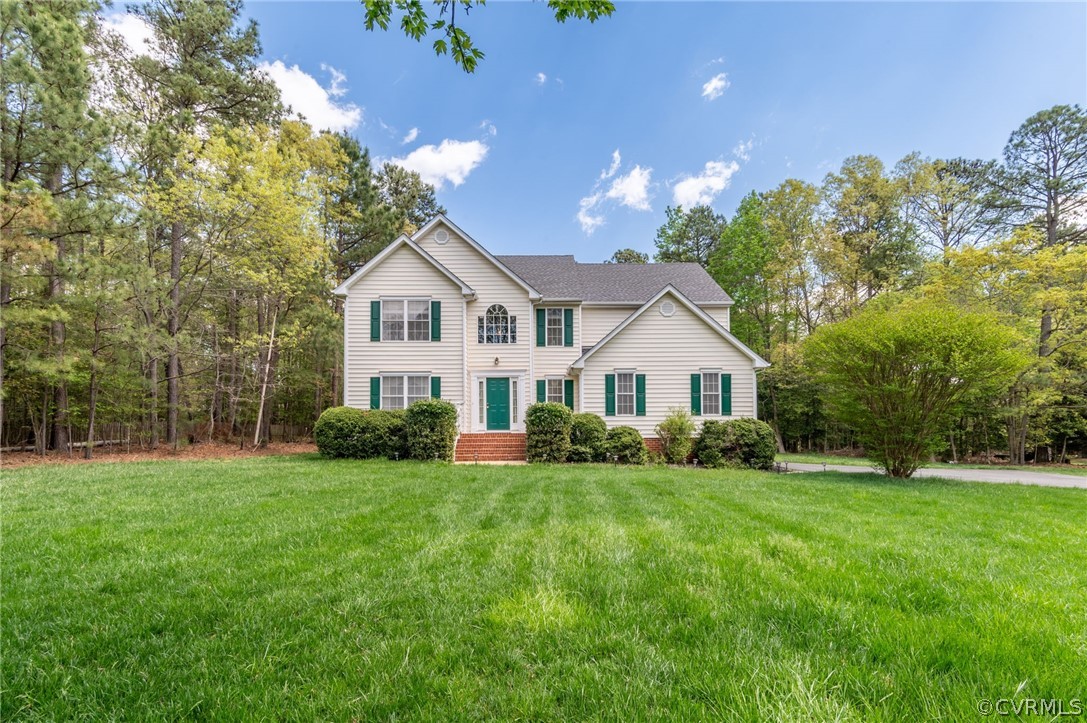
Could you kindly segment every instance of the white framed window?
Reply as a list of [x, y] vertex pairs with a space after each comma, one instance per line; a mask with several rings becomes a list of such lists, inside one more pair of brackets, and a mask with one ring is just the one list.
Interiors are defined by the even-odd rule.
[[715, 416], [721, 414], [721, 402], [720, 371], [703, 371], [701, 374], [702, 378], [701, 383], [701, 414], [707, 416]]
[[564, 380], [561, 378], [548, 378], [546, 381], [546, 397], [545, 401], [564, 404]]
[[481, 426], [486, 425], [486, 407], [485, 384], [485, 380], [480, 379], [478, 386], [479, 387], [478, 396], [479, 417], [478, 421]]
[[555, 346], [560, 347], [564, 345], [564, 310], [561, 308], [546, 308], [546, 346], [550, 347]]
[[430, 300], [407, 300], [407, 337], [409, 341], [427, 341], [431, 340], [430, 317]]
[[489, 307], [483, 316], [478, 317], [477, 334], [477, 342], [483, 344], [509, 344], [516, 343], [517, 337], [516, 317], [509, 315], [507, 310], [502, 304], [494, 304]]
[[519, 421], [519, 405], [518, 382], [517, 378], [510, 378], [510, 390], [511, 398], [510, 402], [511, 414], [511, 420], [512, 424], [517, 424]]
[[632, 372], [616, 372], [616, 415], [621, 416], [631, 416], [635, 415], [635, 374]]
[[430, 299], [381, 299], [382, 322], [381, 327], [381, 341], [430, 341], [431, 337], [430, 320]]
[[388, 375], [382, 376], [381, 399], [381, 409], [404, 409], [413, 402], [430, 397], [430, 375]]

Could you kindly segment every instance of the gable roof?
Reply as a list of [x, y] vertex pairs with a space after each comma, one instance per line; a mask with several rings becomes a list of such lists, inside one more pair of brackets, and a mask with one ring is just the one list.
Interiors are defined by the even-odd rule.
[[398, 249], [405, 246], [411, 249], [452, 282], [459, 287], [464, 297], [475, 297], [475, 291], [439, 262], [406, 235], [401, 235], [373, 258], [358, 269], [346, 280], [334, 289], [333, 293], [337, 295], [346, 295], [350, 288]]
[[496, 267], [528, 292], [531, 301], [539, 301], [543, 295], [529, 282], [520, 276], [450, 220], [443, 214], [438, 214], [419, 229], [411, 236], [412, 240], [419, 240], [440, 223], [445, 225], [455, 232]]
[[578, 300], [590, 303], [617, 303], [640, 304], [667, 284], [671, 284], [697, 305], [732, 305], [732, 299], [698, 263], [617, 264], [613, 263], [578, 263], [572, 255], [502, 255], [497, 258], [540, 291], [545, 299]]
[[571, 369], [583, 369], [588, 358], [618, 335], [636, 319], [653, 306], [666, 294], [670, 294], [686, 308], [697, 316], [728, 342], [752, 361], [755, 369], [761, 369], [769, 367], [769, 363], [749, 348], [700, 308], [673, 285], [669, 283], [592, 347], [586, 351], [571, 365]]

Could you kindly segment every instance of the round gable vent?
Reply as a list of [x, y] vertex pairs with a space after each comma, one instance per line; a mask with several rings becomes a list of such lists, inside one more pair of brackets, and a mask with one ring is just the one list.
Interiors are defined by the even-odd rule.
[[671, 301], [665, 301], [660, 305], [659, 310], [662, 316], [669, 317], [673, 316], [676, 310], [675, 304]]
[[434, 237], [436, 242], [440, 245], [446, 244], [449, 239], [449, 233], [445, 229], [441, 229], [436, 232]]

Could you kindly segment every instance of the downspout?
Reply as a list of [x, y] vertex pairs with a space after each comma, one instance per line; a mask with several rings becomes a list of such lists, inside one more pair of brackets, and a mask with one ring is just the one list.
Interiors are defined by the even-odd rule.
[[350, 291], [344, 297], [343, 311], [344, 315], [343, 344], [343, 377], [342, 381], [343, 387], [343, 406], [350, 406], [348, 399], [349, 399], [350, 389], [348, 385], [348, 324], [350, 300]]
[[470, 431], [473, 417], [470, 400], [469, 372], [467, 363], [468, 345], [467, 330], [468, 326], [467, 319], [467, 299], [462, 295], [462, 377], [462, 407], [463, 413], [460, 422], [461, 433], [466, 433]]

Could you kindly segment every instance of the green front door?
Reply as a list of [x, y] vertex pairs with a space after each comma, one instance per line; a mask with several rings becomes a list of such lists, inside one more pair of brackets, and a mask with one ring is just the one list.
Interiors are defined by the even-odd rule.
[[508, 378], [488, 378], [486, 382], [487, 430], [510, 430], [510, 384]]

